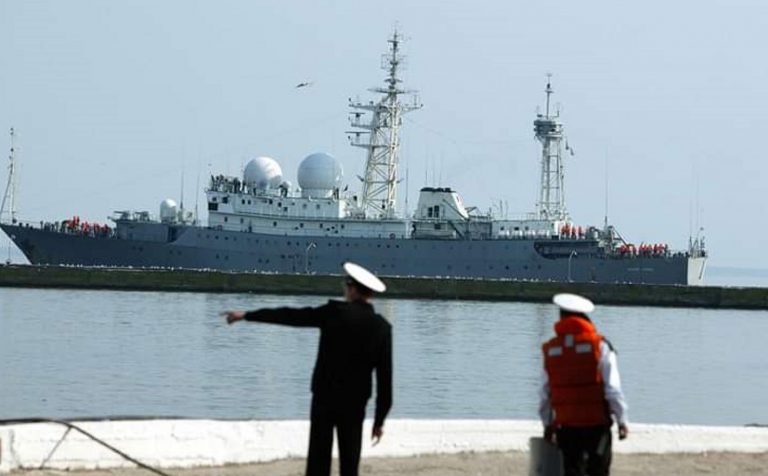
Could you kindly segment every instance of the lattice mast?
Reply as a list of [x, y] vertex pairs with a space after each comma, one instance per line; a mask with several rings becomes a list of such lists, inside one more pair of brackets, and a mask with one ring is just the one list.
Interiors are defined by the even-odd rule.
[[539, 198], [536, 206], [538, 218], [544, 220], [570, 220], [565, 204], [564, 181], [563, 145], [565, 141], [565, 150], [570, 150], [563, 132], [563, 125], [559, 119], [559, 111], [551, 112], [551, 96], [554, 92], [551, 85], [551, 74], [548, 78], [546, 89], [546, 108], [544, 114], [539, 113], [534, 123], [535, 138], [542, 144], [541, 167], [541, 176]]
[[[399, 96], [414, 92], [400, 88], [401, 79], [397, 76], [405, 60], [400, 51], [403, 39], [396, 29], [389, 41], [389, 50], [382, 58], [382, 69], [388, 72], [384, 87], [373, 88], [369, 90], [384, 95], [377, 104], [372, 101], [367, 104], [350, 100], [349, 106], [355, 111], [350, 114], [350, 123], [356, 130], [350, 132], [350, 144], [367, 150], [366, 166], [365, 171], [360, 209], [362, 214], [369, 217], [391, 218], [396, 216], [396, 198], [400, 144], [400, 132], [403, 114], [423, 107], [414, 100], [410, 105], [400, 102]], [[370, 113], [370, 122], [364, 122], [366, 113]]]
[[[0, 204], [0, 221], [2, 221], [5, 213], [9, 217], [11, 223], [16, 223], [17, 219], [16, 201], [17, 191], [15, 152], [14, 138], [15, 133], [13, 127], [10, 130], [10, 147], [8, 171], [8, 177], [5, 192], [2, 201]], [[8, 207], [6, 210], [6, 203]]]

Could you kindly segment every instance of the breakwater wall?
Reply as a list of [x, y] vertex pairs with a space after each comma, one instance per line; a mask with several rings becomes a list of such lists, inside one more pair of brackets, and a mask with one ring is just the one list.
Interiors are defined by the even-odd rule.
[[[182, 468], [255, 463], [294, 457], [304, 457], [307, 449], [309, 422], [305, 421], [247, 421], [142, 419], [126, 420], [73, 422], [79, 427], [96, 437], [147, 464], [161, 468]], [[404, 420], [395, 419], [387, 421], [386, 432], [380, 444], [374, 447], [365, 439], [362, 457], [381, 457], [497, 451], [528, 451], [530, 437], [541, 437], [542, 427], [538, 421], [492, 420]], [[70, 470], [119, 468], [134, 465], [82, 434], [53, 423], [0, 425], [0, 472], [39, 468]], [[614, 443], [614, 451], [620, 453], [676, 453], [735, 452], [758, 453], [768, 451], [768, 428], [632, 424], [630, 439]], [[371, 421], [366, 421], [363, 435], [370, 435]]]
[[[388, 286], [387, 297], [399, 298], [451, 299], [506, 301], [548, 302], [556, 292], [572, 292], [582, 294], [601, 304], [651, 306], [717, 308], [730, 309], [768, 309], [768, 288], [590, 283], [533, 282], [529, 281], [440, 278], [383, 277]], [[340, 277], [299, 274], [242, 273], [211, 271], [159, 269], [97, 268], [21, 265], [0, 266], [0, 286], [167, 291], [246, 293], [269, 294], [299, 294], [336, 295], [340, 293]]]

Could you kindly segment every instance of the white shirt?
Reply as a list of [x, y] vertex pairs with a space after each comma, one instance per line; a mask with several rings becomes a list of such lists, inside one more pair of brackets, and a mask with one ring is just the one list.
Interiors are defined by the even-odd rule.
[[[610, 411], [620, 425], [627, 425], [628, 421], [627, 416], [627, 405], [622, 391], [617, 361], [616, 354], [604, 340], [600, 345], [600, 359], [598, 363], [598, 367], [601, 374], [604, 385], [604, 392], [605, 398], [609, 405]], [[552, 421], [552, 410], [550, 398], [550, 390], [547, 371], [542, 366], [542, 384], [539, 391], [539, 414], [544, 425], [549, 425]]]

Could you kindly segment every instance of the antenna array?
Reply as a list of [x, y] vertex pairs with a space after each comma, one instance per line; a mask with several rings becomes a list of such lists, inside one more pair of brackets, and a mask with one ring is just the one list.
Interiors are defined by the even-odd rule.
[[[400, 129], [402, 125], [402, 115], [423, 106], [414, 100], [410, 105], [400, 102], [399, 96], [414, 92], [400, 88], [401, 80], [397, 73], [402, 66], [404, 59], [399, 50], [403, 39], [396, 29], [389, 41], [389, 52], [382, 57], [382, 68], [388, 73], [384, 86], [369, 90], [383, 95], [378, 103], [371, 101], [367, 104], [350, 100], [349, 106], [354, 110], [350, 114], [350, 125], [357, 130], [348, 132], [351, 145], [367, 149], [366, 167], [363, 182], [362, 200], [360, 208], [363, 215], [372, 217], [391, 218], [396, 216], [396, 194], [400, 145]], [[366, 115], [370, 115], [370, 121], [366, 122]]]

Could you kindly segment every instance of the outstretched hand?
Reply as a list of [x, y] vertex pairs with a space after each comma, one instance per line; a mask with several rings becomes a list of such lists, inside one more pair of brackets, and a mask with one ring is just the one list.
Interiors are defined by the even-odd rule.
[[222, 311], [221, 316], [226, 318], [226, 322], [230, 325], [236, 322], [244, 319], [245, 313], [244, 311], [229, 310], [231, 311]]
[[380, 441], [384, 433], [383, 426], [374, 426], [372, 430], [372, 446], [376, 446]]

